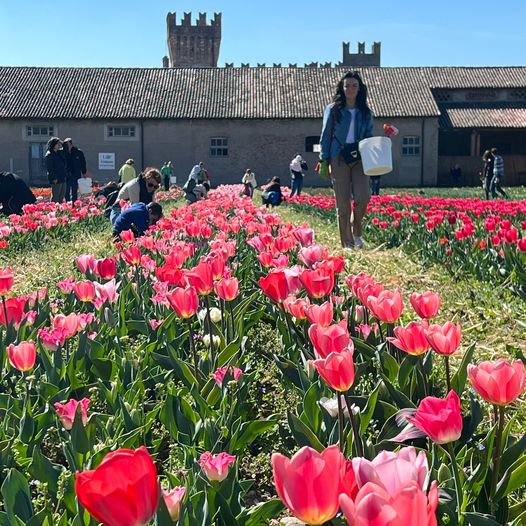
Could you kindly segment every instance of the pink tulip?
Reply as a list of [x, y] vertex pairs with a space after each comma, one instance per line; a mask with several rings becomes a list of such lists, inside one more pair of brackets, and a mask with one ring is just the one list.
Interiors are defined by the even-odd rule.
[[226, 375], [228, 371], [236, 382], [244, 372], [236, 367], [232, 366], [228, 367], [226, 366], [219, 368], [213, 373], [211, 375], [218, 385], [221, 386]]
[[353, 353], [346, 349], [339, 352], [332, 352], [324, 359], [313, 360], [313, 362], [319, 374], [332, 389], [341, 392], [347, 392], [354, 383], [355, 372], [354, 368]]
[[358, 488], [362, 487], [366, 484], [371, 482], [381, 487], [391, 494], [395, 493], [403, 486], [412, 481], [416, 482], [420, 489], [425, 490], [429, 470], [425, 452], [421, 451], [417, 454], [414, 447], [403, 447], [398, 452], [382, 451], [371, 461], [364, 458], [356, 458], [352, 459], [352, 464]]
[[377, 297], [371, 296], [368, 297], [368, 305], [367, 305], [377, 319], [387, 323], [393, 323], [400, 318], [403, 310], [403, 304], [401, 292], [398, 289], [394, 291], [384, 290], [379, 293]]
[[333, 306], [331, 302], [325, 302], [321, 305], [312, 305], [306, 309], [306, 315], [308, 319], [311, 324], [316, 324], [322, 327], [328, 327], [332, 323], [333, 319]]
[[339, 501], [344, 515], [349, 525], [354, 526], [437, 526], [436, 511], [438, 504], [438, 490], [436, 481], [432, 482], [428, 496], [422, 490], [416, 482], [412, 481], [399, 489], [396, 493], [392, 494], [376, 484], [368, 483], [360, 489], [354, 501], [345, 494], [341, 495]]
[[90, 254], [85, 254], [76, 258], [76, 262], [79, 269], [81, 273], [86, 274], [88, 271], [93, 272], [96, 267], [96, 260], [94, 255]]
[[14, 280], [12, 272], [9, 266], [4, 269], [0, 269], [0, 296], [5, 296], [11, 289], [13, 285]]
[[429, 396], [423, 399], [420, 403], [414, 416], [407, 418], [411, 423], [427, 435], [434, 442], [438, 444], [446, 444], [458, 440], [461, 434], [463, 426], [460, 403], [460, 399], [455, 391], [451, 390], [444, 399]]
[[450, 356], [458, 349], [461, 338], [461, 328], [459, 324], [453, 324], [450, 320], [442, 326], [438, 325], [431, 325], [427, 330], [426, 337], [433, 350], [439, 354], [445, 356]]
[[300, 280], [305, 288], [305, 289], [310, 297], [318, 299], [328, 295], [333, 291], [335, 279], [334, 272], [332, 269], [325, 268], [320, 266], [313, 270], [304, 270], [300, 276]]
[[88, 280], [76, 282], [73, 285], [73, 291], [79, 300], [83, 302], [88, 302], [92, 301], [95, 296], [95, 287], [93, 282]]
[[162, 494], [167, 508], [171, 518], [174, 522], [178, 521], [180, 514], [180, 510], [183, 499], [186, 492], [186, 487], [176, 487], [170, 491], [163, 490]]
[[178, 315], [184, 319], [187, 319], [193, 316], [197, 311], [199, 304], [199, 300], [196, 289], [192, 286], [184, 288], [176, 288], [165, 295], [171, 307]]
[[388, 337], [387, 340], [394, 344], [398, 348], [409, 354], [416, 356], [423, 354], [429, 350], [430, 345], [426, 337], [426, 332], [428, 327], [427, 322], [424, 321], [420, 322], [411, 322], [405, 327], [398, 327], [394, 328], [394, 333], [395, 337]]
[[308, 297], [304, 298], [297, 298], [291, 295], [286, 298], [283, 302], [283, 306], [286, 311], [298, 320], [302, 320], [306, 319], [306, 310], [311, 306], [310, 301]]
[[225, 301], [231, 301], [236, 298], [239, 294], [239, 283], [237, 278], [224, 278], [219, 281], [214, 283], [215, 292], [219, 297]]
[[22, 341], [18, 345], [10, 344], [7, 349], [8, 358], [11, 366], [22, 372], [25, 372], [33, 368], [36, 360], [36, 347], [34, 341]]
[[347, 320], [344, 319], [340, 322], [326, 327], [321, 327], [316, 324], [309, 326], [308, 334], [316, 352], [321, 358], [325, 358], [331, 353], [336, 352], [340, 352], [346, 349], [353, 350], [353, 345], [347, 327]]
[[236, 457], [227, 453], [223, 452], [213, 456], [211, 452], [205, 452], [200, 456], [199, 463], [202, 469], [210, 481], [223, 481], [228, 475], [228, 470], [230, 465], [236, 461]]
[[436, 316], [440, 307], [440, 296], [437, 294], [430, 291], [427, 291], [421, 294], [413, 293], [410, 297], [410, 303], [418, 316], [423, 319], [430, 319]]
[[341, 482], [345, 467], [345, 460], [337, 446], [330, 446], [320, 453], [305, 445], [290, 459], [278, 453], [272, 454], [272, 461], [275, 486], [279, 497], [294, 516], [309, 525], [321, 525], [335, 516], [339, 509], [338, 498], [341, 488]]
[[298, 258], [305, 266], [312, 268], [314, 264], [326, 258], [328, 254], [326, 249], [321, 245], [317, 244], [313, 244], [307, 247], [304, 247], [299, 251]]
[[72, 313], [66, 316], [63, 314], [59, 314], [54, 317], [52, 322], [53, 328], [63, 328], [66, 338], [70, 338], [77, 334], [79, 327], [79, 319], [77, 313]]
[[314, 238], [314, 230], [309, 227], [297, 227], [292, 233], [294, 237], [298, 240], [300, 244], [304, 247], [310, 246], [313, 242]]
[[504, 359], [500, 359], [496, 361], [488, 361], [482, 362], [476, 365], [469, 364], [467, 370], [470, 381], [475, 389], [483, 399], [490, 403], [503, 406], [514, 402], [524, 391], [526, 383], [524, 364], [519, 359], [511, 363]]
[[53, 351], [57, 350], [59, 346], [63, 345], [65, 341], [67, 336], [66, 332], [63, 327], [59, 327], [51, 328], [45, 327], [38, 330], [38, 336], [40, 340], [42, 345], [47, 349]]
[[54, 404], [58, 415], [63, 425], [66, 430], [71, 430], [73, 426], [76, 414], [79, 407], [80, 407], [81, 417], [84, 427], [87, 423], [87, 410], [90, 403], [90, 399], [84, 398], [79, 401], [71, 399], [65, 404], [57, 403]]
[[282, 269], [285, 275], [287, 283], [289, 294], [297, 294], [302, 290], [303, 286], [300, 279], [300, 276], [303, 270], [299, 265], [294, 265], [294, 266], [287, 268]]

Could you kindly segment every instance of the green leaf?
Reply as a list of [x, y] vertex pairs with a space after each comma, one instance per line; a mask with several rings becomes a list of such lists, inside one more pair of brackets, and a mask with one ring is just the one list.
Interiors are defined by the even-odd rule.
[[416, 367], [416, 363], [415, 358], [408, 354], [403, 360], [400, 366], [398, 373], [398, 383], [401, 389], [405, 389], [409, 381], [410, 375]]
[[399, 365], [395, 358], [388, 353], [385, 346], [382, 350], [378, 350], [377, 354], [382, 370], [389, 380], [391, 383], [397, 378], [399, 371]]
[[469, 512], [464, 514], [466, 522], [466, 526], [503, 526], [498, 524], [492, 516], [479, 513]]
[[496, 490], [495, 499], [499, 500], [505, 497], [510, 493], [516, 490], [525, 484], [526, 484], [526, 456], [523, 456], [508, 469], [499, 483]]
[[79, 405], [76, 412], [74, 422], [71, 431], [70, 430], [71, 443], [75, 452], [77, 453], [84, 454], [90, 451], [91, 448], [89, 439], [85, 428], [83, 424]]
[[399, 408], [416, 408], [415, 404], [403, 393], [394, 387], [393, 385], [386, 376], [382, 374], [381, 376], [384, 384], [387, 389], [392, 400], [394, 402], [398, 405]]
[[366, 407], [360, 414], [360, 433], [363, 435], [366, 431], [375, 410], [381, 385], [381, 382], [379, 382], [371, 393], [368, 398]]
[[315, 448], [318, 452], [322, 452], [325, 448], [313, 431], [296, 416], [290, 412], [287, 412], [287, 417], [290, 429], [295, 439], [299, 446], [309, 446]]
[[32, 461], [28, 469], [30, 473], [35, 479], [47, 484], [49, 490], [52, 495], [56, 495], [58, 491], [58, 484], [60, 473], [64, 470], [61, 465], [53, 463], [45, 456], [41, 452], [39, 447], [35, 447], [33, 450], [33, 456]]
[[526, 432], [520, 439], [513, 444], [506, 448], [502, 455], [501, 464], [501, 469], [505, 471], [526, 451]]
[[241, 526], [259, 526], [262, 524], [266, 524], [269, 520], [278, 516], [285, 508], [284, 504], [278, 499], [271, 499], [271, 500], [264, 502], [252, 507], [247, 511], [242, 512], [237, 518], [238, 524]]
[[249, 444], [253, 442], [256, 437], [272, 429], [277, 425], [278, 420], [257, 420], [243, 423], [240, 427], [240, 434], [236, 441], [227, 449], [233, 453], [237, 451], [242, 451]]
[[467, 377], [467, 367], [472, 361], [473, 355], [475, 348], [475, 343], [472, 343], [466, 350], [463, 356], [460, 366], [456, 372], [453, 376], [451, 380], [452, 389], [455, 390], [458, 395], [461, 396], [464, 390]]
[[4, 504], [6, 512], [12, 524], [16, 524], [15, 516], [19, 518], [26, 523], [33, 515], [33, 510], [28, 482], [20, 472], [11, 467], [0, 489], [0, 491], [4, 499]]

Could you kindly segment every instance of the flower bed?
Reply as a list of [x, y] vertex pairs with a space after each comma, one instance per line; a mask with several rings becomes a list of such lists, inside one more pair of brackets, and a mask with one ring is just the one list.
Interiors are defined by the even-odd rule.
[[[346, 276], [344, 260], [315, 243], [312, 229], [283, 224], [277, 215], [259, 208], [228, 186], [210, 193], [211, 199], [171, 211], [149, 234], [135, 240], [131, 232], [122, 233], [117, 256], [99, 259], [88, 254], [77, 257], [78, 273], [57, 284], [57, 289], [20, 297], [9, 297], [14, 277], [8, 268], [0, 273], [2, 355], [0, 363], [0, 447], [3, 505], [0, 524], [89, 524], [89, 515], [109, 526], [156, 523], [262, 525], [286, 510], [309, 524], [367, 524], [374, 507], [378, 524], [500, 524], [525, 517], [519, 489], [526, 481], [524, 439], [514, 436], [511, 416], [524, 387], [524, 367], [520, 360], [471, 365], [476, 346], [467, 346], [457, 368], [449, 367], [449, 357], [460, 347], [461, 327], [455, 324], [432, 325], [441, 299], [431, 292], [409, 294], [386, 289], [367, 275]], [[259, 370], [278, 370], [276, 381], [294, 396], [286, 412], [266, 415], [250, 402]], [[268, 454], [278, 498], [247, 497], [253, 482], [242, 477], [243, 461], [262, 451]], [[272, 327], [279, 344], [249, 352], [247, 336], [264, 325]], [[487, 417], [493, 404], [496, 426]]]
[[[422, 261], [442, 264], [454, 274], [467, 273], [485, 281], [501, 281], [508, 278], [518, 293], [526, 297], [526, 201], [483, 200], [476, 198], [428, 198], [398, 195], [386, 195], [371, 198], [365, 222], [365, 236], [375, 244], [385, 244], [389, 247], [401, 246], [410, 253], [415, 255]], [[314, 209], [323, 214], [334, 214], [335, 200], [332, 196], [304, 194], [289, 201], [293, 205], [305, 211]]]

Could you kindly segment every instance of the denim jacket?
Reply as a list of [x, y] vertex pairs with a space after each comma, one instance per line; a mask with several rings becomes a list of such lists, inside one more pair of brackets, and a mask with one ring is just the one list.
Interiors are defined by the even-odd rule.
[[[323, 126], [320, 141], [320, 152], [319, 156], [320, 160], [327, 160], [338, 156], [342, 147], [346, 140], [351, 122], [351, 113], [348, 111], [342, 111], [340, 122], [334, 124], [334, 139], [332, 135], [334, 114], [332, 110], [334, 103], [331, 103], [325, 108], [323, 118]], [[373, 115], [371, 111], [368, 116], [364, 117], [362, 111], [358, 110], [355, 115], [355, 139], [357, 142], [366, 138], [372, 137], [373, 133]]]

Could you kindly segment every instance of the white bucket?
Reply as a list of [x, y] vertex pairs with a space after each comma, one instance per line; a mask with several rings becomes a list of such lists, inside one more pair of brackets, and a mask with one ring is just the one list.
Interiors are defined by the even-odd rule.
[[80, 194], [86, 195], [92, 193], [92, 179], [88, 177], [84, 177], [86, 178], [80, 178], [78, 181], [78, 185]]
[[392, 161], [391, 142], [390, 138], [377, 136], [377, 137], [366, 138], [359, 142], [359, 150], [361, 155], [363, 170], [366, 176], [377, 176], [386, 174], [392, 171]]

